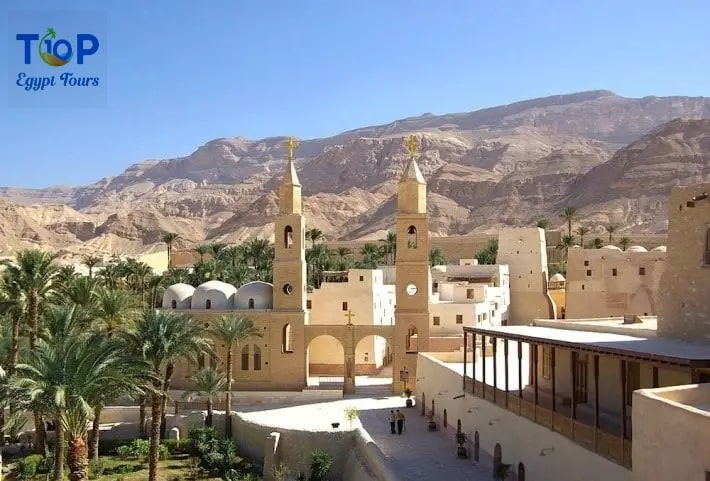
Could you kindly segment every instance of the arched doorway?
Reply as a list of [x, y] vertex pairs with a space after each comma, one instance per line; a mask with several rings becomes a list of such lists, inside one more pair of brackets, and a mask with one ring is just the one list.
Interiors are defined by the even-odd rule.
[[519, 462], [518, 466], [517, 475], [517, 480], [515, 481], [525, 481], [525, 468], [523, 463]]
[[355, 347], [355, 367], [354, 365], [356, 392], [360, 386], [362, 392], [370, 393], [374, 395], [380, 392], [384, 394], [391, 394], [392, 390], [393, 377], [392, 370], [392, 362], [393, 356], [390, 344], [385, 337], [377, 335], [370, 335], [362, 338], [358, 341]]
[[459, 418], [457, 421], [457, 434], [460, 434], [462, 431], [462, 426], [461, 421]]
[[479, 462], [480, 456], [480, 441], [479, 432], [475, 430], [474, 437], [474, 460], [475, 462]]
[[344, 350], [340, 341], [333, 336], [324, 334], [313, 338], [309, 343], [307, 347], [306, 367], [307, 373], [307, 382], [308, 386], [323, 389], [342, 389], [344, 381], [345, 368], [344, 363]]
[[443, 411], [443, 425], [445, 429], [448, 425], [448, 422], [447, 411], [445, 408]]
[[424, 392], [422, 392], [421, 409], [421, 415], [424, 416], [425, 416], [426, 396]]
[[493, 476], [495, 477], [497, 473], [502, 462], [502, 448], [500, 444], [498, 443], [497, 442], [494, 448], [493, 471]]
[[431, 404], [431, 412], [432, 418], [435, 414], [435, 401], [436, 400], [432, 399]]

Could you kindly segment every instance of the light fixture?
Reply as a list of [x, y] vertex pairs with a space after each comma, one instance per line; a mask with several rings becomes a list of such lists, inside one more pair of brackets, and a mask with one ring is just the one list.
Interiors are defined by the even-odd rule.
[[467, 413], [472, 413], [473, 410], [477, 410], [481, 408], [477, 406], [473, 407], [472, 407], [467, 410]]
[[490, 420], [489, 421], [489, 426], [493, 426], [495, 423], [500, 422], [500, 418], [494, 418]]
[[539, 454], [541, 456], [546, 456], [554, 452], [555, 448], [553, 447], [551, 447], [547, 448], [542, 448]]
[[460, 399], [465, 397], [465, 393], [463, 393], [458, 395], [457, 395], [452, 398], [452, 399], [457, 400], [455, 399]]

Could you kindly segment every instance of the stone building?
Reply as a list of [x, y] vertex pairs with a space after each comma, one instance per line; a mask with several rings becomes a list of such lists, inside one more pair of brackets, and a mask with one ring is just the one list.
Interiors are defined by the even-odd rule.
[[614, 317], [629, 315], [649, 316], [658, 314], [658, 295], [661, 284], [661, 277], [666, 268], [666, 246], [659, 246], [649, 251], [640, 246], [631, 246], [625, 252], [615, 246], [609, 245], [599, 249], [585, 249], [578, 247], [570, 248], [568, 253], [566, 287], [566, 318], [579, 318]]

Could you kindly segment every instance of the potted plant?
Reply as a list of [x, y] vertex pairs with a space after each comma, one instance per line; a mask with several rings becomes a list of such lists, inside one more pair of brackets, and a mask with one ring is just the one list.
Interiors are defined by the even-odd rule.
[[407, 399], [406, 400], [406, 407], [409, 408], [413, 407], [413, 402], [411, 398], [412, 393], [411, 389], [408, 388], [404, 390], [404, 393]]
[[510, 469], [511, 471], [511, 464], [501, 463], [497, 465], [494, 474], [494, 478], [501, 481], [505, 481], [511, 474]]
[[457, 458], [467, 458], [467, 448], [463, 445], [467, 442], [467, 437], [465, 433], [461, 432], [456, 432], [456, 441], [458, 445], [457, 450]]
[[437, 425], [433, 418], [433, 413], [430, 413], [428, 416], [429, 419], [428, 426], [429, 431], [436, 431], [437, 429]]
[[359, 410], [354, 406], [349, 406], [344, 409], [344, 413], [346, 418], [349, 422], [350, 426], [351, 428], [354, 420], [359, 418]]

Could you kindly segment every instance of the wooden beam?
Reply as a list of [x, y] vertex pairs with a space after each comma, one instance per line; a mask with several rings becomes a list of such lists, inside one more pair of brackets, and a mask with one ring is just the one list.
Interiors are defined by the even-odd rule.
[[506, 396], [505, 401], [506, 409], [508, 406], [509, 379], [508, 357], [509, 353], [508, 339], [504, 339], [504, 371], [504, 385]]
[[538, 403], [538, 394], [539, 396], [538, 389], [538, 346], [539, 345], [535, 344], [532, 346], [533, 350], [533, 373], [534, 395], [534, 403], [536, 407]]
[[493, 365], [493, 386], [494, 388], [493, 393], [493, 401], [495, 404], [497, 397], [497, 338], [492, 337]]
[[476, 334], [474, 331], [472, 334], [472, 349], [473, 353], [472, 362], [472, 376], [473, 380], [472, 387], [472, 394], [476, 394], [476, 360]]
[[551, 347], [550, 360], [550, 365], [551, 371], [550, 373], [551, 377], [552, 399], [552, 412], [555, 413], [556, 409], [556, 349], [553, 347]]
[[595, 391], [594, 410], [595, 428], [599, 429], [600, 425], [599, 406], [599, 356], [595, 354], [593, 363], [594, 367], [594, 387]]
[[486, 374], [486, 355], [485, 351], [486, 335], [481, 335], [482, 343], [482, 385], [482, 398], [485, 399]]
[[464, 331], [464, 358], [463, 363], [464, 361], [463, 370], [463, 391], [464, 393], [466, 388], [467, 368], [467, 363], [468, 341], [468, 333]]
[[577, 351], [570, 351], [570, 366], [572, 383], [571, 412], [571, 418], [573, 422], [576, 418], [577, 394], [576, 386], [577, 388], [576, 363]]
[[652, 371], [652, 387], [654, 388], [658, 388], [659, 386], [659, 368], [655, 366], [653, 366]]
[[523, 396], [522, 373], [522, 341], [517, 341], [517, 346], [518, 368], [518, 378], [519, 392], [519, 396], [522, 400]]
[[627, 424], [626, 420], [627, 410], [627, 398], [626, 394], [627, 380], [627, 362], [624, 360], [620, 360], [620, 368], [621, 390], [621, 398], [622, 404], [621, 408], [622, 426], [621, 435], [623, 440], [627, 438]]

